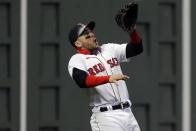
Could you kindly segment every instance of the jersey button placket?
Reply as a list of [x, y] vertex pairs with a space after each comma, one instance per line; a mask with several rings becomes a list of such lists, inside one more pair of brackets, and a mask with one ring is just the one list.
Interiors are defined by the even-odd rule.
[[[105, 58], [100, 54], [98, 57], [98, 60], [99, 58], [104, 65], [107, 75], [111, 75], [114, 73], [112, 73], [110, 65], [107, 63]], [[115, 89], [119, 87], [114, 87], [117, 86], [112, 83], [110, 83], [112, 90], [114, 94], [115, 99], [117, 100], [115, 101], [119, 101], [120, 96], [119, 98], [117, 95], [118, 91]]]

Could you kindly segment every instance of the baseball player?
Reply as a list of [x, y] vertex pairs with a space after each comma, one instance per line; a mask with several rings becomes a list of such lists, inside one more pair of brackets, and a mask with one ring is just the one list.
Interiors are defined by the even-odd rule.
[[128, 43], [120, 44], [112, 43], [104, 44], [100, 45], [95, 36], [93, 30], [95, 26], [95, 22], [90, 22], [86, 25], [81, 23], [79, 23], [72, 27], [69, 33], [69, 38], [70, 42], [77, 51], [78, 53], [72, 56], [69, 62], [68, 66], [69, 74], [80, 88], [87, 88], [83, 90], [89, 91], [90, 102], [90, 106], [92, 109], [92, 115], [90, 121], [92, 131], [140, 131], [138, 124], [131, 110], [131, 103], [125, 81], [129, 78], [128, 76], [123, 74], [120, 65], [121, 62], [128, 62], [130, 58], [139, 54], [143, 51], [142, 40], [139, 35], [136, 29], [137, 16], [138, 10], [138, 4], [134, 1], [133, 1], [125, 5], [125, 8], [120, 9], [116, 15], [115, 18], [117, 25], [130, 35], [130, 40]]
[[125, 81], [129, 78], [128, 76], [123, 74], [120, 65], [121, 62], [128, 62], [130, 58], [139, 54], [143, 52], [142, 40], [137, 31], [136, 26], [130, 35], [130, 40], [128, 43], [120, 44], [112, 43], [104, 44], [100, 45], [93, 31], [96, 23], [92, 21], [85, 25], [86, 24], [79, 23], [72, 27], [69, 33], [69, 38], [70, 42], [77, 51], [77, 53], [71, 57], [68, 65], [68, 69], [69, 73], [72, 78], [80, 88], [84, 88], [84, 90], [88, 91], [90, 95], [90, 106], [92, 109], [92, 115], [90, 121], [92, 131], [140, 131], [138, 124], [131, 110], [131, 103]]

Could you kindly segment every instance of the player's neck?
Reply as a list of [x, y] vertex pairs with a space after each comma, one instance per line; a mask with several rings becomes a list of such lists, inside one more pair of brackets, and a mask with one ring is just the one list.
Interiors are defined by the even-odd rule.
[[83, 49], [77, 48], [77, 52], [83, 54], [88, 55], [97, 54], [100, 49], [98, 49], [100, 48], [91, 50], [85, 49]]
[[83, 54], [88, 55], [86, 54], [90, 54], [90, 51], [86, 49], [83, 49], [77, 48], [77, 52]]

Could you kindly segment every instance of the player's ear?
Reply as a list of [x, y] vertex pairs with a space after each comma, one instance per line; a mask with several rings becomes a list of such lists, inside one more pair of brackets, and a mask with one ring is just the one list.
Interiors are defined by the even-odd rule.
[[75, 45], [77, 48], [81, 48], [82, 47], [82, 43], [81, 42], [77, 40], [75, 43]]

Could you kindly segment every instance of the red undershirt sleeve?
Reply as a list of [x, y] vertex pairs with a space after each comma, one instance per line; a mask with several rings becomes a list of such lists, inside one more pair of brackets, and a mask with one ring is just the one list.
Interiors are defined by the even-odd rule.
[[136, 30], [134, 30], [130, 35], [130, 43], [135, 44], [141, 44], [141, 40], [142, 40], [140, 36]]
[[99, 85], [108, 83], [109, 81], [110, 76], [98, 76], [88, 75], [86, 79], [86, 83], [87, 87], [94, 87]]
[[129, 58], [137, 55], [143, 52], [142, 38], [141, 38], [139, 34], [135, 29], [130, 35], [130, 42], [127, 44], [126, 49], [126, 57]]

